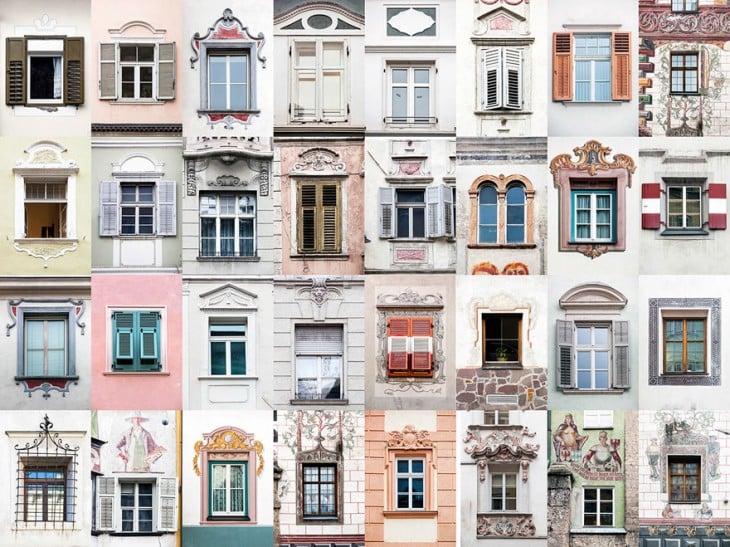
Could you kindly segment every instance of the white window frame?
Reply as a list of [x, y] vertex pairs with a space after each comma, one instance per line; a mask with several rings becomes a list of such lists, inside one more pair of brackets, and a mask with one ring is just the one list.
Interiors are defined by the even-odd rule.
[[[241, 377], [249, 376], [249, 321], [248, 317], [244, 316], [230, 317], [210, 316], [207, 319], [208, 335], [208, 375], [212, 378]], [[221, 375], [212, 373], [212, 349], [211, 344], [214, 342], [224, 342], [226, 345], [226, 373]], [[244, 348], [246, 374], [233, 374], [231, 371], [231, 350], [230, 346], [231, 342], [244, 342]], [[214, 338], [211, 334], [211, 327], [214, 325], [242, 325], [246, 328], [244, 336], [232, 335], [223, 336]]]
[[[500, 46], [481, 49], [481, 81], [482, 85], [481, 110], [486, 111], [497, 110], [520, 111], [525, 109], [524, 98], [525, 48], [519, 47]], [[517, 92], [518, 98], [516, 104], [510, 102], [509, 73], [515, 66], [516, 61], [518, 68], [518, 87]], [[488, 74], [491, 69], [495, 71], [496, 96], [493, 104], [489, 104], [487, 84], [488, 80]], [[487, 65], [491, 62], [492, 66]]]
[[[518, 470], [500, 469], [490, 469], [489, 474], [489, 511], [495, 513], [508, 513], [517, 512], [520, 506], [519, 477]], [[515, 496], [514, 501], [515, 505], [515, 509], [508, 509], [504, 508], [508, 499], [506, 495], [507, 486], [506, 483], [506, 479], [508, 475], [514, 477], [515, 483]], [[496, 476], [501, 476], [501, 500], [503, 507], [502, 509], [495, 509], [493, 506], [494, 502], [493, 491], [495, 479]]]
[[[205, 61], [207, 65], [208, 78], [207, 81], [207, 109], [213, 111], [242, 111], [249, 110], [251, 105], [251, 58], [247, 50], [236, 51], [220, 50], [209, 53], [206, 57]], [[234, 110], [231, 106], [231, 57], [244, 57], [246, 60], [246, 76], [244, 84], [245, 88], [245, 104], [243, 108]], [[223, 108], [213, 108], [211, 105], [211, 86], [213, 83], [210, 78], [210, 63], [213, 58], [225, 58], [226, 74], [225, 82], [216, 82], [225, 84], [226, 94], [226, 106]]]
[[[395, 188], [394, 214], [395, 228], [394, 238], [403, 240], [408, 239], [424, 239], [428, 237], [427, 229], [428, 225], [428, 221], [427, 200], [426, 196], [427, 188]], [[398, 236], [398, 213], [399, 209], [407, 209], [409, 213], [408, 236]], [[414, 223], [413, 210], [417, 208], [423, 208], [423, 236], [414, 236]], [[399, 206], [398, 198], [398, 194], [403, 191], [415, 194], [416, 190], [423, 193], [422, 207], [420, 202], [402, 202]]]
[[[305, 121], [347, 121], [349, 116], [349, 72], [349, 56], [350, 46], [346, 39], [334, 37], [298, 37], [290, 41], [290, 84], [289, 88], [290, 98], [290, 121], [298, 122]], [[295, 104], [299, 94], [299, 72], [313, 72], [315, 84], [315, 106], [313, 115], [298, 115], [295, 111]], [[342, 107], [340, 114], [326, 115], [324, 109], [324, 76], [325, 72], [338, 72], [340, 76], [340, 103]], [[296, 64], [298, 46], [306, 43], [314, 43], [315, 49], [315, 68], [299, 68]], [[324, 67], [324, 47], [325, 43], [335, 43], [340, 45], [343, 62], [339, 67]]]
[[[157, 531], [157, 507], [156, 498], [158, 494], [157, 489], [156, 481], [152, 480], [138, 480], [120, 479], [118, 484], [119, 488], [119, 515], [120, 531], [123, 533], [151, 533]], [[152, 512], [152, 529], [148, 531], [139, 531], [139, 511], [148, 508], [139, 506], [139, 484], [150, 484], [152, 487], [152, 507], [149, 508]], [[123, 485], [133, 485], [134, 489], [134, 505], [130, 507], [122, 506], [121, 499], [123, 495], [122, 489]], [[126, 510], [133, 510], [133, 530], [123, 530], [123, 512]]]
[[[428, 469], [427, 466], [427, 458], [419, 456], [409, 457], [398, 455], [395, 459], [394, 476], [395, 474], [394, 489], [394, 494], [395, 498], [394, 507], [395, 511], [426, 511], [428, 506], [427, 495], [428, 495], [427, 476]], [[398, 507], [398, 498], [399, 494], [398, 487], [398, 480], [402, 478], [407, 478], [409, 482], [408, 493], [408, 508]], [[412, 485], [412, 479], [416, 479], [420, 478], [423, 482], [423, 507], [413, 507], [413, 499], [414, 493]], [[423, 470], [420, 474], [411, 472], [403, 473], [398, 472], [398, 461], [409, 461], [409, 470], [412, 466], [410, 462], [415, 461], [421, 461]]]
[[[574, 242], [610, 242], [614, 241], [615, 221], [615, 202], [614, 204], [615, 195], [612, 190], [604, 193], [597, 192], [586, 192], [584, 193], [579, 190], [573, 190], [571, 198], [572, 200], [572, 222], [573, 226]], [[608, 238], [601, 238], [597, 237], [597, 214], [598, 210], [597, 205], [597, 196], [602, 196], [607, 195], [610, 199], [610, 234]], [[589, 223], [590, 233], [590, 237], [586, 238], [578, 238], [578, 217], [577, 198], [580, 196], [590, 196], [590, 206], [589, 210], [590, 218]]]
[[[138, 236], [143, 237], [148, 236], [155, 236], [157, 232], [158, 194], [157, 184], [153, 181], [148, 182], [125, 182], [120, 184], [119, 189], [119, 235], [125, 237]], [[140, 208], [148, 208], [152, 209], [152, 231], [149, 233], [140, 233]], [[124, 233], [124, 216], [123, 211], [125, 208], [129, 209], [134, 208], [134, 233]], [[143, 202], [139, 200], [139, 190], [141, 186], [149, 186], [152, 190], [152, 202]], [[123, 188], [135, 187], [135, 202], [125, 202]]]
[[[29, 38], [27, 41], [27, 65], [26, 74], [27, 78], [26, 87], [26, 101], [28, 105], [37, 104], [64, 104], [64, 87], [66, 75], [64, 69], [64, 38], [51, 39], [43, 38]], [[31, 59], [34, 57], [58, 57], [60, 61], [61, 78], [60, 79], [60, 98], [31, 99]]]
[[[24, 182], [24, 230], [23, 237], [27, 239], [42, 239], [59, 240], [68, 239], [68, 183], [66, 179], [60, 178], [49, 177], [41, 179], [27, 178]], [[27, 206], [30, 204], [48, 204], [53, 203], [59, 204], [59, 228], [58, 226], [59, 235], [54, 237], [42, 237], [44, 236], [32, 237], [28, 236], [27, 229], [27, 222], [28, 216]], [[28, 185], [44, 185], [44, 194], [48, 197], [48, 186], [62, 186], [64, 198], [50, 197], [36, 198], [28, 197]]]
[[[696, 12], [698, 9], [698, 0], [671, 0], [671, 11], [680, 13], [685, 12]], [[687, 6], [688, 3], [692, 3], [695, 7], [687, 9]]]
[[[177, 528], [177, 508], [179, 501], [178, 490], [179, 482], [175, 476], [155, 476], [159, 474], [116, 473], [112, 475], [103, 475], [95, 477], [95, 515], [96, 521], [92, 524], [92, 528], [95, 532], [134, 536], [149, 534], [156, 535], [163, 532], [174, 532]], [[122, 484], [135, 484], [135, 528], [138, 528], [137, 513], [139, 509], [137, 505], [137, 489], [136, 485], [142, 483], [152, 484], [152, 532], [128, 531], [122, 531], [122, 514], [123, 508], [121, 504]], [[162, 522], [167, 514], [172, 518], [169, 523]]]
[[[602, 486], [593, 486], [587, 485], [582, 488], [581, 511], [581, 525], [585, 528], [611, 528], [615, 526], [616, 520], [616, 509], [615, 488], [611, 486], [610, 487]], [[585, 524], [586, 511], [585, 510], [586, 499], [585, 494], [587, 490], [596, 490], [597, 498], [597, 507], [596, 517], [597, 525], [589, 525]], [[601, 514], [600, 507], [600, 493], [607, 490], [611, 492], [611, 513], [612, 521], [610, 525], [600, 524], [600, 518]]]
[[[122, 102], [149, 102], [158, 100], [157, 96], [158, 66], [159, 61], [158, 52], [158, 44], [154, 43], [145, 43], [119, 43], [115, 44], [118, 51], [118, 79], [117, 86], [118, 100]], [[153, 50], [153, 61], [123, 61], [121, 57], [121, 49], [126, 47], [132, 47], [136, 48], [145, 47], [151, 47]], [[149, 66], [152, 70], [152, 96], [147, 98], [140, 97], [140, 68]], [[123, 97], [123, 69], [126, 67], [134, 67], [134, 97]]]
[[484, 410], [484, 419], [485, 425], [491, 426], [500, 425], [510, 425], [510, 418], [509, 411], [501, 410]]
[[[254, 258], [258, 256], [257, 233], [258, 197], [255, 192], [204, 192], [199, 195], [198, 200], [199, 244], [199, 256], [203, 258], [213, 258], [217, 257], [234, 258]], [[240, 255], [240, 219], [253, 219], [253, 252], [249, 255]], [[221, 255], [221, 218], [226, 219], [233, 219], [234, 223], [234, 233], [233, 231], [234, 250], [232, 255]], [[203, 254], [203, 245], [202, 222], [203, 218], [215, 218], [215, 253], [212, 255]], [[247, 214], [239, 214], [238, 209], [238, 200], [242, 197], [253, 197], [254, 214], [251, 215]], [[220, 198], [224, 196], [232, 196], [235, 198], [234, 213], [221, 215], [220, 208]], [[205, 197], [211, 197], [212, 195], [216, 200], [216, 212], [213, 214], [203, 214], [201, 211], [201, 200]]]
[[[601, 390], [608, 390], [612, 389], [613, 366], [613, 351], [612, 342], [613, 336], [612, 323], [589, 322], [575, 321], [575, 346], [574, 344], [575, 358], [576, 388], [582, 391]], [[591, 387], [587, 388], [580, 388], [578, 379], [580, 370], [578, 363], [578, 353], [582, 351], [586, 351], [590, 352], [590, 363]], [[608, 352], [607, 387], [596, 387], [596, 374], [595, 351], [604, 351]], [[591, 344], [588, 346], [580, 346], [578, 343], [578, 330], [581, 328], [591, 328]], [[607, 328], [607, 342], [605, 346], [595, 345], [595, 328]]]
[[[244, 517], [249, 515], [250, 509], [249, 495], [250, 497], [248, 475], [251, 471], [248, 467], [248, 461], [242, 461], [228, 462], [215, 460], [208, 462], [209, 470], [210, 474], [209, 479], [210, 483], [209, 498], [210, 516], [217, 517]], [[226, 511], [213, 511], [212, 506], [212, 499], [213, 489], [212, 482], [214, 473], [212, 473], [215, 466], [224, 466], [226, 471], [225, 485], [226, 501]], [[242, 466], [244, 470], [243, 487], [244, 511], [231, 511], [231, 467], [235, 465]]]
[[[200, 41], [199, 59], [201, 63], [200, 68], [201, 87], [200, 98], [200, 112], [245, 112], [254, 113], [258, 112], [257, 101], [257, 88], [256, 65], [260, 61], [257, 55], [257, 46], [255, 42], [242, 41], [225, 39], [218, 40], [213, 39]], [[209, 57], [219, 55], [246, 55], [248, 59], [247, 74], [247, 108], [234, 110], [228, 109], [214, 110], [209, 107], [210, 102], [209, 91]]]
[[[700, 230], [704, 229], [706, 210], [705, 212], [703, 202], [704, 200], [704, 184], [682, 184], [669, 182], [665, 182], [665, 186], [666, 230]], [[699, 203], [700, 207], [699, 214], [699, 226], [686, 226], [687, 205], [686, 188], [696, 188], [699, 192]], [[682, 226], [670, 226], [669, 220], [670, 216], [670, 189], [681, 188], [682, 192], [681, 202], [682, 204]]]
[[613, 429], [614, 410], [585, 410], [583, 413], [583, 429]]
[[[613, 37], [611, 33], [599, 32], [593, 32], [591, 33], [575, 33], [573, 36], [574, 45], [573, 46], [573, 72], [574, 102], [586, 103], [601, 102], [612, 102], [613, 68], [612, 64], [613, 62], [612, 55]], [[609, 41], [608, 52], [606, 55], [594, 55], [578, 56], [576, 52], [578, 39], [589, 36], [595, 36], [608, 37]], [[596, 69], [595, 65], [596, 61], [607, 61], [609, 62], [609, 95], [607, 99], [597, 99], [595, 86], [596, 84]], [[577, 98], [578, 77], [577, 64], [580, 61], [586, 61], [590, 62], [590, 97], [586, 100], [581, 100]]]
[[[294, 342], [293, 346], [294, 353], [294, 357], [293, 361], [294, 365], [294, 385], [293, 389], [294, 397], [293, 401], [310, 401], [329, 402], [346, 401], [346, 376], [345, 371], [346, 361], [345, 357], [346, 341], [346, 332], [345, 325], [339, 324], [325, 324], [321, 325], [309, 324], [299, 324], [294, 326]], [[338, 326], [342, 336], [342, 345], [339, 353], [326, 353], [322, 352], [318, 354], [306, 353], [297, 353], [296, 348], [296, 334], [297, 328], [307, 329], [319, 327], [336, 329]], [[312, 377], [300, 375], [299, 370], [299, 357], [315, 357], [317, 362], [316, 393], [321, 396], [323, 387], [323, 380], [328, 379], [339, 379], [339, 384], [340, 398], [335, 398], [317, 397], [310, 399], [300, 397], [298, 385], [300, 378], [309, 380], [316, 379]], [[323, 358], [339, 357], [340, 361], [340, 377], [322, 376]]]
[[[426, 127], [435, 125], [438, 121], [437, 115], [435, 111], [436, 99], [436, 77], [438, 70], [435, 61], [395, 61], [388, 61], [386, 65], [387, 77], [387, 116], [384, 121], [386, 126]], [[416, 88], [427, 87], [429, 91], [429, 108], [427, 117], [415, 117], [415, 90]], [[394, 87], [406, 87], [406, 116], [394, 116], [392, 96]], [[426, 69], [430, 72], [428, 85], [415, 83], [415, 70]], [[393, 70], [407, 70], [407, 82], [403, 84], [393, 84]], [[424, 120], [418, 122], [416, 118]]]

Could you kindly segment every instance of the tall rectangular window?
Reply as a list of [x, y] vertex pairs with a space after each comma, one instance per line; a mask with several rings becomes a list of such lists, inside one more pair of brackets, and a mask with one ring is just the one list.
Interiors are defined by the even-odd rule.
[[66, 466], [38, 465], [26, 464], [23, 469], [23, 520], [27, 522], [65, 522], [66, 488]]
[[389, 116], [386, 121], [392, 124], [431, 124], [435, 119], [433, 109], [433, 65], [413, 65], [411, 66], [389, 66]]
[[703, 375], [706, 371], [706, 318], [664, 318], [663, 324], [664, 340], [664, 373], [689, 374], [698, 373]]
[[120, 54], [121, 94], [121, 99], [153, 99], [154, 82], [153, 78], [155, 66], [155, 45], [119, 45]]
[[512, 472], [493, 472], [490, 474], [491, 482], [491, 494], [490, 498], [491, 502], [490, 511], [516, 511], [517, 507], [517, 474]]
[[302, 468], [303, 508], [302, 514], [303, 518], [311, 518], [322, 519], [337, 517], [337, 476], [335, 464], [304, 464]]
[[246, 375], [246, 360], [247, 326], [245, 319], [211, 319], [209, 325], [210, 363], [210, 374], [215, 376], [234, 375]]
[[341, 251], [341, 237], [340, 233], [341, 213], [340, 183], [336, 182], [303, 182], [298, 184], [298, 252], [303, 253], [337, 253]]
[[346, 71], [347, 47], [342, 40], [313, 39], [311, 40], [297, 40], [292, 47], [292, 96], [291, 115], [294, 120], [307, 121], [344, 121], [347, 116]]
[[24, 323], [25, 372], [26, 376], [48, 377], [63, 376], [67, 375], [67, 323], [65, 318], [42, 317], [26, 316]]
[[208, 102], [207, 109], [212, 110], [245, 110], [249, 108], [249, 66], [250, 60], [247, 53], [234, 51], [228, 52], [220, 51], [208, 56]]
[[701, 496], [701, 476], [702, 469], [700, 456], [691, 455], [687, 456], [682, 456], [670, 455], [668, 458], [668, 477], [670, 497], [670, 502], [681, 503], [699, 503]]
[[576, 335], [576, 355], [577, 385], [578, 389], [610, 389], [611, 385], [609, 370], [612, 344], [610, 337], [610, 329], [608, 325], [590, 325], [577, 323], [575, 327]]
[[154, 530], [153, 521], [153, 484], [150, 482], [120, 482], [120, 498], [121, 514], [122, 532], [150, 532]]
[[338, 325], [326, 326], [311, 326], [297, 325], [295, 330], [296, 380], [296, 399], [309, 400], [341, 399], [343, 395], [342, 387], [343, 349], [343, 327]]
[[54, 239], [67, 237], [67, 183], [66, 179], [52, 180], [25, 180], [25, 198], [24, 202], [25, 222], [25, 238], [47, 238]]
[[613, 488], [585, 487], [583, 490], [583, 526], [613, 526], [614, 522], [614, 502], [613, 498], [614, 492]]
[[574, 39], [575, 89], [575, 100], [583, 102], [611, 101], [611, 34], [575, 34]]
[[670, 56], [671, 58], [671, 92], [674, 94], [689, 94], [698, 93], [698, 70], [699, 66], [697, 53], [686, 53], [672, 52]]
[[254, 257], [256, 252], [255, 237], [256, 213], [256, 200], [254, 194], [227, 194], [205, 193], [200, 195], [200, 219], [201, 223], [200, 234], [201, 242], [200, 253], [201, 257]]
[[209, 489], [209, 506], [210, 516], [237, 517], [244, 517], [248, 515], [248, 493], [247, 489], [248, 473], [248, 462], [214, 462], [209, 463], [210, 468], [209, 478], [210, 482]]
[[423, 458], [397, 458], [395, 462], [396, 464], [396, 509], [402, 510], [406, 509], [415, 510], [421, 510], [425, 509], [425, 462]]
[[523, 50], [519, 48], [501, 47], [483, 49], [482, 56], [482, 106], [483, 110], [504, 109], [518, 110], [523, 108], [522, 90]]
[[152, 235], [155, 231], [155, 222], [154, 205], [155, 201], [154, 188], [154, 184], [139, 183], [141, 184], [122, 184], [120, 188], [121, 192], [120, 202], [121, 218], [121, 235]]
[[614, 218], [615, 214], [615, 191], [598, 191], [574, 190], [571, 197], [573, 202], [572, 215], [572, 234], [574, 242], [592, 241], [609, 242], [614, 240], [615, 226]]

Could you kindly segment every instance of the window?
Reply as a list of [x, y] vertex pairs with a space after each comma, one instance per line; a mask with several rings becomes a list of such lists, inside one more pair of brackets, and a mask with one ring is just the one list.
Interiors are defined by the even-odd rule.
[[484, 410], [484, 417], [485, 425], [509, 425], [509, 411], [489, 410]]
[[380, 206], [380, 237], [385, 238], [414, 239], [444, 237], [454, 238], [454, 196], [452, 187], [445, 185], [440, 185], [421, 189], [379, 188]]
[[341, 249], [341, 237], [340, 228], [341, 207], [340, 184], [336, 182], [301, 182], [298, 186], [298, 253], [339, 253]]
[[395, 462], [396, 466], [396, 481], [397, 485], [396, 494], [396, 509], [403, 510], [425, 510], [425, 460], [422, 458], [397, 458]]
[[176, 181], [136, 182], [102, 181], [100, 185], [100, 236], [122, 236], [126, 237], [147, 236], [174, 236], [176, 232]]
[[517, 473], [511, 472], [492, 472], [490, 475], [491, 483], [490, 510], [503, 512], [506, 511], [517, 511]]
[[421, 238], [425, 237], [425, 213], [426, 209], [424, 196], [425, 190], [407, 190], [396, 189], [396, 238]]
[[698, 4], [697, 0], [672, 0], [671, 4], [671, 10], [674, 12], [679, 12], [698, 11]]
[[707, 335], [705, 318], [663, 318], [664, 374], [670, 374], [677, 373], [681, 374], [706, 373], [706, 341]]
[[248, 462], [209, 462], [209, 476], [211, 477], [209, 506], [210, 516], [229, 516], [245, 517], [248, 515], [247, 501], [248, 497], [247, 486]]
[[67, 520], [65, 511], [66, 497], [65, 490], [67, 466], [55, 466], [40, 464], [36, 465], [26, 464], [23, 469], [23, 498], [24, 502], [23, 511], [23, 522], [62, 522]]
[[478, 239], [479, 243], [497, 243], [498, 227], [498, 200], [497, 191], [495, 187], [491, 185], [483, 185], [479, 191], [479, 198]]
[[254, 257], [256, 252], [256, 201], [255, 194], [229, 194], [201, 193], [200, 200], [201, 242], [200, 257]]
[[116, 371], [157, 371], [161, 369], [160, 332], [160, 311], [113, 311], [112, 316], [112, 331], [113, 335], [112, 350], [112, 369]]
[[431, 317], [415, 317], [411, 318], [397, 317], [390, 317], [387, 321], [388, 351], [387, 368], [389, 377], [400, 376], [422, 376], [431, 377], [433, 373], [433, 325]]
[[122, 532], [151, 532], [153, 528], [153, 487], [152, 483], [120, 483], [121, 510]]
[[35, 238], [58, 239], [67, 237], [67, 211], [66, 180], [36, 180], [25, 178], [25, 238]]
[[99, 48], [99, 98], [103, 100], [115, 100], [129, 102], [150, 102], [175, 99], [175, 43], [148, 43], [140, 44], [118, 43], [100, 43]]
[[343, 327], [338, 325], [317, 327], [297, 325], [295, 331], [296, 381], [296, 400], [338, 400], [343, 397], [342, 382], [343, 354]]
[[668, 177], [663, 179], [663, 183], [642, 183], [642, 229], [660, 229], [663, 236], [687, 236], [708, 235], [708, 230], [727, 229], [726, 187], [724, 183], [706, 183], [707, 178], [680, 178]]
[[67, 317], [60, 318], [26, 315], [24, 324], [25, 376], [34, 377], [62, 377], [67, 375]]
[[597, 526], [613, 526], [614, 522], [614, 514], [613, 488], [584, 487], [583, 492], [583, 525], [592, 527]]
[[702, 190], [701, 186], [672, 186], [667, 186], [667, 225], [669, 229], [696, 229], [702, 227]]
[[302, 464], [303, 509], [302, 514], [304, 519], [311, 518], [318, 519], [337, 518], [337, 503], [336, 464]]
[[701, 498], [701, 456], [684, 456], [668, 455], [668, 478], [670, 497], [670, 501], [674, 503], [699, 503]]
[[495, 177], [490, 175], [486, 175], [477, 179], [470, 188], [471, 213], [476, 220], [470, 235], [470, 246], [489, 245], [533, 245], [532, 218], [534, 191], [529, 180], [524, 177], [517, 175]]
[[490, 365], [502, 363], [521, 363], [521, 346], [520, 342], [521, 334], [522, 314], [495, 314], [489, 313], [482, 315], [483, 349], [483, 361], [485, 365]]
[[155, 50], [154, 46], [145, 46], [123, 45], [120, 47], [121, 99], [151, 99], [153, 95], [153, 78]]
[[671, 94], [689, 94], [698, 93], [698, 53], [684, 53], [672, 52], [670, 56], [671, 60]]
[[609, 362], [611, 354], [611, 348], [609, 344], [610, 330], [609, 325], [588, 325], [576, 324], [576, 351], [577, 385], [578, 389], [610, 389], [609, 372]]
[[631, 34], [627, 32], [584, 34], [576, 34], [563, 32], [553, 34], [553, 101], [593, 102], [630, 101], [632, 94], [631, 63]]
[[247, 323], [245, 319], [210, 319], [209, 326], [210, 370], [210, 375], [217, 376], [246, 375], [246, 367]]
[[573, 204], [572, 211], [572, 240], [576, 242], [614, 242], [614, 217], [615, 191], [601, 191], [573, 190], [572, 195]]
[[518, 110], [523, 108], [522, 90], [523, 50], [519, 48], [487, 48], [482, 51], [482, 109], [487, 110], [501, 109]]
[[389, 115], [385, 121], [390, 124], [430, 124], [437, 120], [433, 115], [433, 98], [432, 93], [434, 69], [432, 65], [397, 66], [389, 65], [388, 69], [389, 79]]
[[296, 121], [343, 121], [347, 120], [348, 108], [346, 90], [346, 60], [350, 52], [342, 40], [311, 39], [294, 41], [292, 46], [293, 70], [291, 96], [291, 118]]
[[96, 532], [114, 532], [118, 534], [154, 534], [158, 532], [175, 532], [177, 528], [177, 496], [178, 486], [176, 477], [155, 477], [143, 476], [131, 477], [97, 476], [95, 485], [96, 493], [95, 513], [97, 517], [94, 526]]
[[212, 110], [247, 110], [249, 106], [249, 59], [247, 54], [235, 52], [228, 53], [217, 52], [208, 56], [208, 102], [207, 109]]
[[6, 72], [7, 76], [6, 101], [8, 105], [18, 106], [69, 105], [79, 105], [83, 103], [83, 59], [84, 41], [83, 37], [37, 38], [13, 37], [6, 39]]

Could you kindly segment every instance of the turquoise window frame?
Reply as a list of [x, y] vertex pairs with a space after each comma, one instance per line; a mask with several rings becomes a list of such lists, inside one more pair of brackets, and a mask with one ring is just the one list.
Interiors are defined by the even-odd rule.
[[112, 369], [116, 371], [157, 371], [161, 370], [160, 331], [161, 315], [159, 311], [139, 310], [135, 311], [113, 311], [112, 316]]
[[[617, 225], [617, 201], [616, 190], [608, 189], [588, 190], [590, 189], [571, 189], [571, 205], [570, 212], [571, 216], [570, 229], [570, 243], [580, 244], [583, 243], [616, 243], [617, 239], [616, 235]], [[577, 238], [576, 233], [577, 212], [576, 209], [576, 197], [579, 195], [607, 195], [611, 196], [611, 231], [610, 238]], [[592, 220], [591, 225], [596, 221]]]

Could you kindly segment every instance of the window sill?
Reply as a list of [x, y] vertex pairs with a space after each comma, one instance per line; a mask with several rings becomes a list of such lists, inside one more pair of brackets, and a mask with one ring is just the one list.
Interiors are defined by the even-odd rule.
[[433, 243], [435, 238], [427, 238], [382, 238], [387, 239], [394, 243], [411, 243], [418, 242], [429, 243]]
[[199, 380], [213, 380], [236, 381], [246, 380], [255, 381], [259, 380], [257, 376], [237, 375], [200, 375], [196, 378]]
[[291, 399], [290, 402], [291, 405], [309, 406], [333, 406], [348, 405], [350, 400], [346, 399]]
[[537, 244], [533, 243], [524, 243], [520, 244], [514, 243], [497, 244], [481, 243], [471, 243], [467, 245], [467, 248], [474, 249], [527, 249], [537, 248]]
[[329, 119], [319, 118], [301, 118], [297, 119], [290, 119], [288, 123], [297, 125], [310, 124], [320, 124], [324, 125], [341, 124], [349, 124], [350, 120], [346, 118]]
[[433, 518], [438, 516], [438, 511], [416, 510], [406, 510], [402, 511], [394, 510], [383, 510], [383, 516], [387, 518], [399, 518], [420, 519], [418, 518], [428, 519]]
[[302, 254], [299, 253], [295, 254], [291, 254], [289, 258], [293, 260], [332, 260], [345, 261], [349, 259], [351, 255], [347, 254], [334, 253], [328, 254], [321, 253], [315, 254]]
[[79, 380], [79, 376], [15, 376], [13, 381], [73, 381], [75, 382]]
[[692, 230], [672, 230], [668, 229], [661, 232], [660, 235], [665, 237], [668, 236], [678, 236], [682, 237], [693, 236], [708, 236], [709, 232], [705, 230], [700, 229]]
[[703, 371], [701, 372], [663, 372], [658, 376], [663, 377], [709, 377], [710, 375], [707, 371]]
[[474, 114], [478, 116], [485, 116], [492, 115], [501, 117], [533, 115], [533, 111], [528, 109], [524, 110], [518, 109], [491, 109], [489, 110], [475, 110]]
[[164, 237], [170, 237], [153, 234], [118, 234], [119, 235], [103, 236], [99, 237], [112, 237], [121, 240], [133, 240], [137, 241], [144, 240], [155, 240]]
[[341, 519], [337, 516], [325, 517], [321, 516], [317, 516], [313, 517], [304, 516], [298, 518], [297, 524], [302, 524], [306, 525], [315, 524], [322, 524], [327, 525], [341, 523]]
[[562, 388], [562, 392], [567, 395], [575, 395], [579, 394], [588, 395], [619, 395], [624, 393], [625, 389], [619, 389], [621, 388], [599, 390], [599, 389], [594, 390], [588, 389], [566, 388]]
[[610, 100], [608, 101], [553, 101], [556, 102], [561, 103], [566, 106], [571, 105], [599, 105], [603, 106], [608, 105], [619, 105], [624, 104], [632, 102], [628, 100]]
[[217, 256], [213, 257], [207, 256], [198, 256], [196, 260], [203, 262], [258, 262], [261, 260], [259, 256], [248, 257], [234, 256]]
[[568, 243], [570, 245], [580, 246], [589, 245], [600, 245], [611, 246], [616, 245], [616, 240], [569, 240]]
[[625, 528], [607, 527], [597, 527], [593, 528], [571, 528], [570, 531], [571, 534], [598, 534], [596, 535], [605, 534], [627, 534]]
[[208, 516], [205, 520], [205, 522], [251, 522], [251, 518], [248, 516], [238, 516], [240, 517], [232, 516]]
[[201, 114], [212, 115], [221, 115], [244, 114], [259, 114], [261, 111], [257, 109], [228, 110], [216, 110], [202, 109], [198, 109], [197, 112], [200, 116]]
[[170, 376], [170, 372], [164, 371], [104, 371], [103, 374], [105, 376]]
[[[113, 536], [124, 536], [141, 537], [145, 537], [149, 536], [152, 537], [157, 536], [161, 536], [167, 533], [175, 533], [173, 532], [154, 531], [152, 532], [108, 532], [108, 535]], [[102, 534], [107, 532], [100, 531], [96, 531], [97, 534]]]
[[521, 370], [524, 368], [521, 362], [515, 361], [491, 361], [483, 364], [481, 368], [484, 370]]
[[74, 238], [17, 238], [13, 241], [16, 243], [33, 244], [31, 243], [53, 244], [57, 244], [59, 245], [73, 243], [78, 243], [78, 239]]
[[106, 100], [109, 104], [120, 105], [157, 105], [164, 104], [170, 100], [148, 99], [108, 99]]

